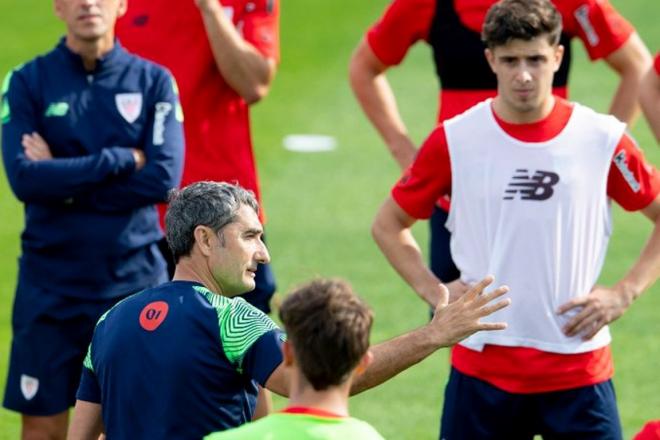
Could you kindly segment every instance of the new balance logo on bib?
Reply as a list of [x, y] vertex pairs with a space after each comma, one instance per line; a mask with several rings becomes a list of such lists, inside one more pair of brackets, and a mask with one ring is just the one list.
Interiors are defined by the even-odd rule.
[[505, 200], [513, 200], [519, 195], [521, 200], [526, 200], [543, 201], [549, 199], [554, 194], [553, 186], [559, 182], [559, 175], [553, 172], [538, 170], [531, 174], [527, 169], [517, 169], [510, 182], [503, 198]]

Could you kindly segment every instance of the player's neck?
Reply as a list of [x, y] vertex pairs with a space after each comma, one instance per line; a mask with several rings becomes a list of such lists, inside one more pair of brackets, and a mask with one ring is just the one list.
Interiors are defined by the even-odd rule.
[[505, 100], [500, 96], [494, 97], [492, 104], [492, 109], [499, 119], [511, 124], [529, 124], [541, 121], [542, 120], [549, 116], [553, 109], [556, 101], [554, 96], [550, 95], [536, 108], [528, 111], [518, 111], [512, 106], [507, 104]]
[[318, 409], [340, 416], [348, 417], [348, 400], [350, 387], [350, 383], [345, 383], [339, 386], [333, 386], [321, 391], [317, 391], [308, 383], [304, 380], [293, 379], [291, 386], [291, 392], [288, 407], [301, 407]]
[[95, 69], [97, 61], [112, 50], [114, 46], [114, 35], [110, 33], [98, 39], [92, 40], [84, 40], [69, 33], [66, 38], [66, 46], [73, 52], [79, 55], [82, 59], [85, 70], [90, 71]]

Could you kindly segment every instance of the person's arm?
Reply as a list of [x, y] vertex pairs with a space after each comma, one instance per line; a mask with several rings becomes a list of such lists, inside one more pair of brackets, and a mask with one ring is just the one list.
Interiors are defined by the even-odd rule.
[[92, 345], [90, 344], [83, 362], [83, 366], [80, 377], [80, 381], [76, 395], [76, 403], [72, 420], [69, 429], [67, 437], [70, 440], [95, 440], [99, 439], [99, 435], [104, 431], [104, 426], [102, 418], [102, 411], [101, 398], [102, 392], [96, 375], [94, 371], [94, 367], [92, 359]]
[[355, 50], [350, 61], [349, 72], [350, 83], [353, 91], [364, 112], [384, 141], [393, 157], [402, 169], [407, 168], [413, 161], [416, 151], [415, 145], [410, 138], [406, 127], [400, 115], [395, 97], [385, 74], [388, 67], [377, 58], [370, 47], [366, 39], [362, 39]]
[[633, 33], [623, 46], [609, 55], [604, 59], [611, 69], [615, 71], [619, 77], [619, 82], [611, 102], [609, 112], [620, 120], [629, 124], [633, 122], [639, 112], [638, 99], [641, 82], [644, 75], [651, 66], [651, 55], [637, 33]]
[[441, 296], [430, 323], [416, 330], [372, 347], [373, 361], [362, 375], [357, 377], [351, 388], [351, 394], [356, 394], [378, 385], [424, 359], [442, 347], [449, 347], [479, 331], [490, 331], [506, 329], [507, 324], [502, 322], [484, 323], [479, 320], [509, 305], [511, 299], [503, 299], [491, 305], [491, 302], [508, 292], [508, 287], [502, 286], [488, 293], [484, 293], [484, 289], [493, 282], [493, 278], [489, 276], [477, 283], [462, 296], [448, 305], [449, 291], [441, 285]]
[[290, 374], [290, 369], [282, 362], [271, 374], [268, 378], [265, 384], [265, 388], [279, 395], [284, 397], [288, 397], [290, 392], [291, 379]]
[[566, 324], [563, 330], [567, 336], [573, 336], [582, 335], [583, 339], [588, 340], [595, 336], [602, 327], [619, 318], [641, 294], [651, 286], [660, 276], [660, 195], [641, 212], [654, 223], [654, 228], [640, 256], [625, 276], [612, 287], [597, 286], [586, 296], [574, 299], [559, 308], [558, 313], [562, 314], [574, 309], [580, 309], [579, 313]]
[[98, 440], [104, 429], [102, 418], [102, 409], [100, 404], [89, 402], [82, 400], [77, 400], [75, 405], [73, 418], [68, 430], [67, 439], [72, 440]]
[[85, 156], [65, 158], [54, 158], [46, 141], [37, 132], [37, 110], [29, 87], [20, 73], [10, 73], [3, 85], [2, 110], [2, 152], [7, 177], [10, 185], [17, 198], [23, 202], [40, 203], [60, 203], [87, 191], [91, 186], [100, 184], [109, 178], [115, 178], [129, 175], [135, 171], [137, 164], [134, 149], [116, 146], [102, 149], [100, 153]]
[[651, 68], [644, 77], [641, 84], [639, 98], [642, 109], [651, 129], [655, 135], [656, 141], [660, 143], [660, 53], [656, 55], [655, 64], [655, 68]]
[[[379, 385], [412, 366], [418, 363], [442, 347], [449, 347], [479, 331], [501, 330], [506, 328], [506, 323], [484, 323], [479, 320], [509, 305], [510, 299], [503, 299], [492, 305], [492, 301], [508, 292], [508, 287], [502, 286], [488, 293], [484, 293], [484, 289], [493, 282], [493, 277], [487, 277], [468, 290], [467, 293], [448, 305], [449, 292], [445, 287], [440, 285], [441, 296], [430, 323], [422, 327], [372, 347], [373, 360], [365, 372], [357, 377], [351, 388], [351, 395], [356, 394]], [[267, 388], [281, 395], [288, 395], [290, 383], [290, 370], [282, 363], [271, 375], [266, 383]]]
[[95, 188], [87, 194], [74, 200], [79, 205], [90, 206], [97, 210], [110, 212], [134, 209], [166, 201], [170, 190], [178, 186], [182, 177], [184, 154], [184, 138], [181, 113], [174, 83], [170, 75], [163, 72], [156, 87], [146, 126], [145, 143], [142, 150], [145, 158], [145, 164], [139, 171], [124, 179], [115, 179]]
[[575, 309], [579, 312], [564, 326], [564, 333], [569, 336], [581, 335], [585, 340], [591, 338], [604, 326], [620, 317], [637, 298], [660, 277], [660, 173], [651, 165], [645, 161], [643, 152], [629, 135], [624, 134], [616, 147], [609, 172], [607, 194], [627, 211], [640, 211], [654, 223], [654, 228], [641, 254], [626, 275], [612, 287], [595, 286], [589, 294], [574, 299], [562, 305], [558, 310], [559, 315]]
[[417, 220], [407, 214], [390, 196], [379, 209], [372, 226], [372, 234], [375, 241], [392, 266], [423, 300], [433, 307], [437, 306], [442, 296], [441, 282], [424, 263], [421, 251], [411, 231], [411, 227]]
[[254, 103], [265, 97], [275, 76], [276, 68], [276, 60], [261, 53], [254, 45], [243, 39], [232, 22], [225, 14], [222, 6], [218, 0], [194, 0], [202, 16], [207, 35], [218, 69], [229, 86], [235, 91], [249, 104]]

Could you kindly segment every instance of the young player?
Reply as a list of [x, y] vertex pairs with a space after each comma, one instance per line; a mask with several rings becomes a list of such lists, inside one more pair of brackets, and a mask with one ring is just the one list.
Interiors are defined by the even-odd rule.
[[95, 324], [101, 314], [123, 297], [167, 280], [164, 261], [156, 245], [162, 236], [154, 204], [166, 200], [168, 191], [180, 183], [183, 158], [183, 134], [173, 78], [165, 69], [128, 53], [114, 40], [114, 21], [127, 10], [125, 0], [54, 0], [55, 12], [66, 26], [66, 35], [53, 50], [13, 70], [5, 80], [2, 93], [2, 152], [7, 178], [16, 197], [25, 204], [25, 228], [21, 237], [22, 251], [12, 319], [13, 336], [4, 407], [22, 413], [22, 438], [65, 439], [69, 407], [73, 406], [83, 358]]
[[[227, 183], [198, 182], [179, 191], [170, 202], [166, 216], [166, 234], [177, 264], [173, 281], [137, 294], [119, 303], [99, 320], [86, 358], [69, 439], [96, 439], [102, 430], [111, 438], [152, 439], [199, 438], [212, 432], [236, 427], [252, 420], [257, 393], [257, 384], [283, 395], [290, 391], [291, 373], [282, 363], [281, 342], [283, 334], [269, 317], [236, 296], [254, 288], [257, 264], [269, 262], [269, 254], [261, 238], [263, 232], [254, 195], [241, 188]], [[426, 357], [442, 346], [448, 346], [478, 330], [500, 330], [506, 326], [502, 323], [481, 324], [480, 319], [507, 305], [507, 300], [487, 304], [507, 291], [504, 287], [482, 294], [493, 278], [485, 278], [463, 298], [450, 306], [440, 300], [434, 319], [425, 326], [372, 348], [374, 359], [371, 367], [354, 382], [352, 391], [357, 392], [377, 385]]]
[[[364, 111], [385, 142], [392, 155], [403, 170], [412, 163], [416, 150], [398, 110], [396, 100], [385, 75], [390, 68], [401, 63], [410, 47], [422, 41], [431, 45], [436, 72], [440, 83], [438, 123], [461, 113], [486, 98], [495, 96], [497, 89], [496, 79], [483, 56], [483, 46], [480, 35], [486, 13], [495, 0], [393, 0], [381, 18], [369, 30], [356, 49], [350, 63], [350, 79], [353, 90]], [[631, 25], [619, 14], [607, 0], [554, 0], [555, 4], [564, 21], [560, 42], [565, 49], [562, 61], [553, 81], [553, 93], [562, 97], [567, 97], [571, 59], [570, 40], [580, 39], [592, 60], [603, 60], [619, 78], [619, 83], [611, 101], [610, 112], [624, 122], [630, 122], [637, 112], [637, 95], [641, 79], [651, 62], [650, 54]], [[430, 219], [430, 267], [434, 274], [445, 282], [454, 281], [459, 275], [449, 249], [449, 233], [445, 226], [449, 208], [449, 198], [441, 197]], [[448, 284], [450, 290], [465, 287], [457, 282]]]
[[352, 382], [367, 369], [373, 358], [369, 350], [369, 336], [373, 317], [371, 311], [353, 292], [350, 286], [342, 280], [319, 279], [302, 286], [288, 296], [280, 308], [280, 317], [287, 335], [287, 340], [283, 344], [284, 365], [290, 370], [291, 382], [289, 405], [282, 411], [241, 427], [208, 436], [207, 440], [252, 439], [344, 439], [383, 440], [377, 431], [366, 423], [350, 417], [348, 409], [348, 400]]
[[[607, 324], [618, 318], [660, 275], [660, 175], [644, 158], [619, 121], [552, 95], [552, 80], [561, 65], [564, 48], [560, 45], [561, 15], [548, 0], [503, 0], [493, 5], [486, 18], [483, 34], [488, 64], [497, 77], [498, 95], [441, 124], [430, 134], [409, 170], [405, 173], [377, 214], [373, 227], [374, 237], [393, 266], [427, 303], [434, 305], [439, 297], [438, 278], [426, 269], [409, 227], [418, 219], [430, 216], [436, 200], [444, 194], [453, 196], [448, 225], [452, 233], [452, 251], [465, 286], [490, 271], [511, 287], [513, 305], [493, 319], [506, 319], [510, 327], [496, 335], [477, 334], [460, 343], [452, 350], [452, 369], [445, 397], [440, 437], [489, 439], [547, 437], [618, 439], [622, 437], [611, 378], [613, 371]], [[654, 230], [640, 256], [626, 276], [612, 287], [595, 285], [604, 259], [611, 227], [610, 198], [631, 211], [639, 210], [654, 223]]]

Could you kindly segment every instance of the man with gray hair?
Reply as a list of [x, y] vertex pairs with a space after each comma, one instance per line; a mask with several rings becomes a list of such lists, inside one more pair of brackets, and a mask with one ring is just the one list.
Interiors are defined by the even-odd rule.
[[[172, 195], [166, 218], [166, 235], [176, 263], [173, 281], [137, 294], [119, 303], [99, 320], [85, 360], [75, 413], [69, 434], [70, 439], [96, 439], [102, 430], [111, 438], [200, 438], [209, 433], [241, 425], [251, 420], [257, 396], [257, 383], [284, 396], [289, 393], [290, 371], [284, 366], [281, 347], [285, 335], [268, 316], [236, 296], [253, 289], [257, 265], [271, 260], [262, 239], [263, 229], [258, 217], [258, 206], [253, 194], [238, 186], [224, 183], [197, 182]], [[423, 327], [373, 347], [373, 362], [351, 387], [353, 393], [378, 385], [444, 346], [449, 346], [479, 330], [498, 330], [506, 327], [503, 323], [481, 323], [480, 319], [508, 305], [508, 300], [487, 304], [507, 291], [504, 286], [482, 295], [493, 277], [486, 277], [461, 299], [447, 306], [448, 291], [444, 288], [445, 302], [441, 301], [431, 322]]]

